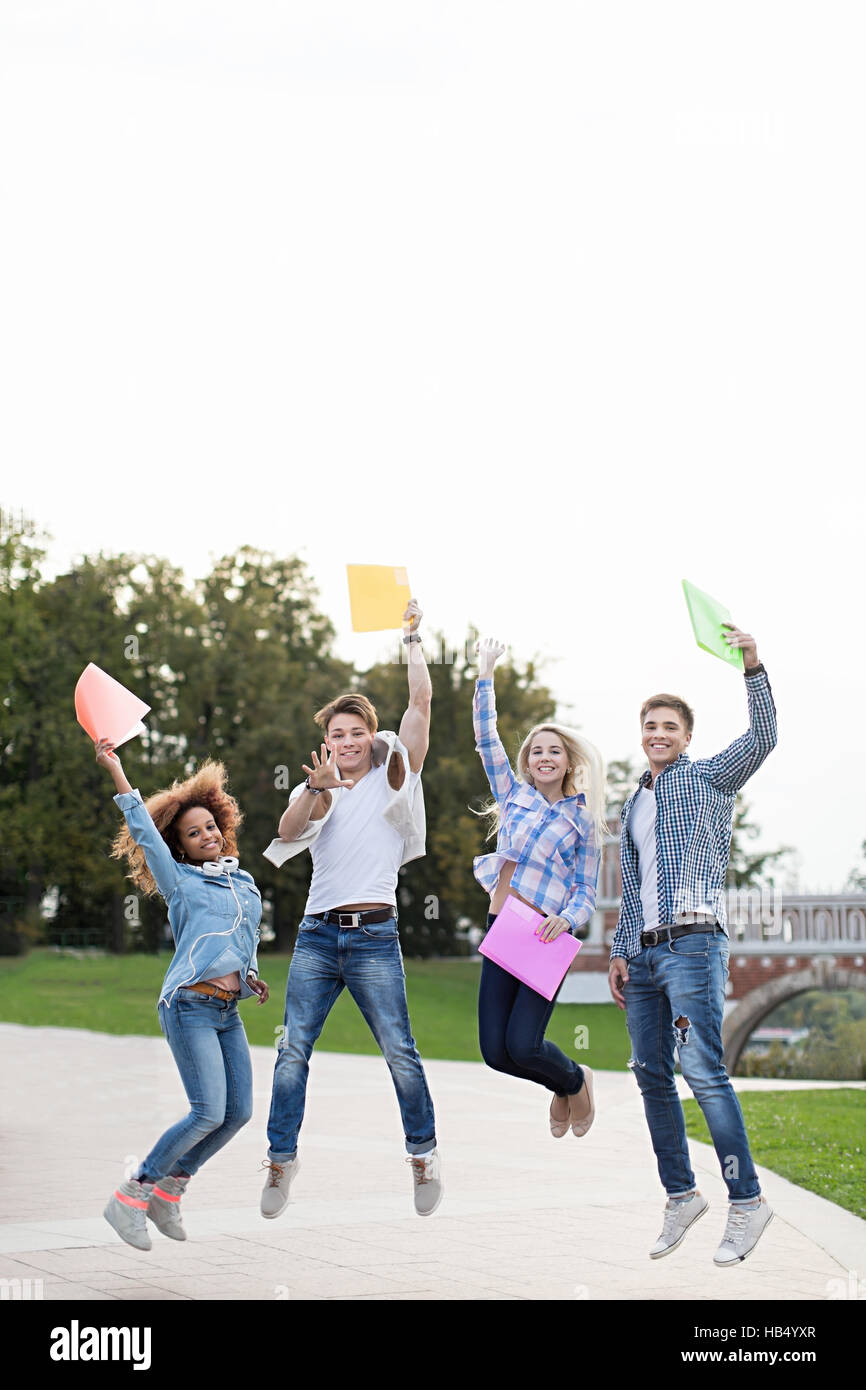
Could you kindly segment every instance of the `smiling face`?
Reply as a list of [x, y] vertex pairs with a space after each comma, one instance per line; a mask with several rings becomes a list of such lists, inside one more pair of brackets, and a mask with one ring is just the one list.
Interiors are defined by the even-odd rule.
[[372, 764], [372, 747], [375, 736], [358, 713], [346, 712], [333, 716], [329, 723], [325, 740], [328, 748], [335, 750], [337, 763], [344, 778], [351, 779], [356, 775], [369, 771]]
[[200, 863], [207, 860], [216, 861], [222, 852], [223, 838], [216, 821], [210, 811], [202, 806], [188, 808], [176, 821], [178, 843], [187, 860], [193, 863]]
[[658, 706], [646, 711], [641, 732], [643, 748], [654, 776], [666, 766], [674, 762], [685, 750], [691, 740], [691, 734], [681, 713], [670, 707]]
[[534, 737], [527, 753], [527, 764], [529, 773], [537, 789], [543, 793], [552, 791], [561, 787], [569, 766], [568, 754], [560, 737], [552, 730], [540, 729]]

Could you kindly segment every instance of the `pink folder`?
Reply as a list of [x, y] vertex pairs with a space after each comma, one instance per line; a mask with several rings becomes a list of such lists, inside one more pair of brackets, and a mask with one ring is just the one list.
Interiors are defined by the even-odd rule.
[[94, 741], [103, 738], [118, 746], [144, 731], [145, 727], [140, 718], [152, 708], [93, 663], [89, 663], [76, 684], [74, 699], [77, 720]]
[[547, 999], [552, 999], [582, 944], [572, 935], [564, 932], [552, 942], [544, 943], [534, 933], [546, 917], [511, 895], [478, 948], [479, 952]]

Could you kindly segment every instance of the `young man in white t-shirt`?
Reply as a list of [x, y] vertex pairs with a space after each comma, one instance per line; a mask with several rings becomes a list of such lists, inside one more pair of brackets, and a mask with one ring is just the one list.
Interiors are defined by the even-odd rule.
[[428, 747], [432, 688], [417, 631], [422, 613], [413, 599], [403, 616], [408, 650], [409, 703], [397, 734], [379, 733], [375, 709], [364, 695], [346, 694], [327, 705], [314, 716], [326, 736], [319, 756], [313, 752], [306, 782], [293, 792], [268, 856], [275, 863], [308, 846], [313, 860], [313, 874], [288, 978], [284, 1029], [276, 1061], [268, 1129], [268, 1175], [261, 1199], [262, 1216], [273, 1219], [284, 1210], [298, 1165], [297, 1146], [304, 1110], [309, 1058], [327, 1017], [343, 988], [347, 986], [385, 1056], [397, 1093], [413, 1177], [416, 1212], [428, 1216], [438, 1207], [442, 1193], [433, 1106], [409, 1019], [397, 922], [396, 889], [400, 865], [424, 853], [424, 814], [420, 775]]

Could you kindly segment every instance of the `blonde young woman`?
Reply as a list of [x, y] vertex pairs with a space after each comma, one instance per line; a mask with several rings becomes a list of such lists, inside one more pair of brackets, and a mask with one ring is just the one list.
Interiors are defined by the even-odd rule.
[[164, 897], [176, 949], [164, 980], [158, 1006], [160, 1025], [176, 1062], [190, 1105], [190, 1113], [166, 1130], [131, 1177], [116, 1188], [103, 1212], [108, 1222], [128, 1244], [147, 1251], [151, 1248], [147, 1219], [172, 1240], [186, 1240], [179, 1205], [191, 1177], [249, 1121], [252, 1111], [252, 1071], [248, 1044], [237, 1001], [257, 994], [260, 1005], [268, 1001], [268, 986], [258, 978], [256, 953], [262, 898], [250, 874], [238, 868], [236, 833], [243, 817], [235, 800], [226, 790], [223, 764], [207, 761], [191, 777], [151, 796], [146, 803], [128, 782], [111, 743], [103, 739], [96, 744], [96, 762], [110, 773], [118, 794], [113, 798], [127, 821], [114, 840], [112, 855], [127, 860], [135, 886], [146, 894]]
[[[533, 727], [520, 748], [515, 775], [497, 731], [493, 671], [506, 646], [493, 639], [478, 642], [479, 670], [473, 709], [476, 744], [495, 800], [488, 810], [498, 831], [496, 852], [474, 858], [475, 877], [492, 896], [487, 924], [489, 929], [510, 894], [546, 915], [538, 933], [543, 941], [551, 941], [567, 930], [575, 935], [593, 916], [604, 829], [604, 765], [599, 751], [579, 734], [553, 722]], [[483, 1058], [489, 1067], [536, 1083], [553, 1093], [549, 1114], [550, 1132], [559, 1139], [570, 1129], [577, 1138], [586, 1134], [595, 1119], [592, 1072], [571, 1059], [543, 1036], [559, 993], [551, 1002], [484, 957], [479, 992], [479, 1038]]]

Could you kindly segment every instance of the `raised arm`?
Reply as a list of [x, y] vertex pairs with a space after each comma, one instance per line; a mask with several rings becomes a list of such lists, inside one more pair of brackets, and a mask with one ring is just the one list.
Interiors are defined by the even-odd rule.
[[473, 705], [473, 723], [476, 740], [476, 749], [480, 755], [493, 795], [500, 805], [511, 793], [517, 781], [498, 733], [494, 691], [493, 673], [496, 662], [506, 649], [504, 644], [488, 637], [475, 645], [479, 658], [479, 674], [476, 684]]
[[338, 774], [335, 749], [329, 751], [326, 744], [322, 742], [319, 755], [313, 750], [311, 754], [312, 766], [301, 765], [307, 775], [306, 783], [292, 791], [287, 809], [283, 812], [278, 827], [278, 838], [288, 842], [298, 839], [312, 820], [322, 820], [330, 808], [332, 799], [329, 789], [339, 787], [352, 787], [353, 779], [341, 779]]
[[153, 822], [138, 791], [133, 789], [126, 778], [119, 759], [113, 751], [114, 745], [107, 740], [99, 740], [95, 745], [97, 763], [108, 770], [116, 787], [117, 794], [114, 800], [123, 813], [130, 833], [138, 846], [144, 851], [147, 864], [159, 891], [166, 900], [171, 896], [180, 878], [178, 866], [168, 847]]
[[409, 703], [400, 723], [399, 736], [407, 750], [411, 772], [421, 771], [429, 746], [429, 739], [432, 695], [432, 684], [417, 632], [423, 615], [416, 601], [412, 598], [403, 616], [403, 622], [406, 628], [402, 639], [408, 648], [408, 669]]
[[731, 625], [725, 624], [729, 627], [728, 644], [743, 649], [745, 678], [749, 716], [749, 730], [712, 758], [696, 760], [695, 768], [720, 790], [731, 793], [738, 791], [757, 770], [777, 743], [776, 712], [766, 672], [759, 662], [754, 638]]

